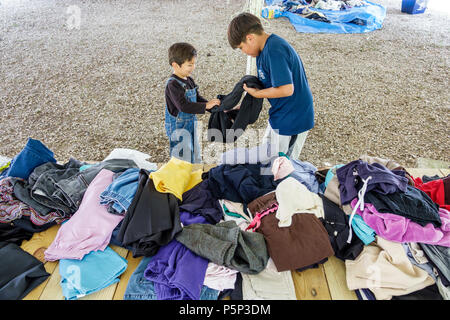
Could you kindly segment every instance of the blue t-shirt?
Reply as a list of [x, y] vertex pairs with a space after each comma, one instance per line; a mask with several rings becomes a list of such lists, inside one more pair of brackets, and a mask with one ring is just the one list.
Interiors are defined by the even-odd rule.
[[288, 84], [294, 84], [294, 92], [292, 96], [280, 98], [274, 98], [268, 99], [271, 106], [269, 110], [269, 123], [273, 129], [278, 129], [280, 135], [294, 135], [311, 129], [314, 125], [314, 118], [313, 97], [306, 76], [302, 62], [299, 56], [292, 46], [284, 39], [272, 33], [268, 38], [262, 51], [256, 58], [258, 77], [263, 84], [264, 88], [277, 87]]

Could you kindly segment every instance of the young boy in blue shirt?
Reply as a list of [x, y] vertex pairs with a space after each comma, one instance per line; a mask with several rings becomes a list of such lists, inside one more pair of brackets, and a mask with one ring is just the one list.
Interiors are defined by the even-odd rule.
[[239, 48], [244, 53], [252, 57], [256, 57], [257, 75], [265, 89], [248, 88], [244, 83], [244, 91], [256, 98], [267, 98], [270, 104], [268, 123], [262, 143], [274, 146], [278, 152], [282, 152], [294, 159], [298, 159], [300, 153], [303, 147], [308, 131], [314, 127], [314, 111], [312, 95], [301, 59], [295, 50], [286, 40], [275, 34], [269, 34], [265, 32], [259, 18], [249, 13], [241, 13], [230, 22], [228, 29], [228, 41], [233, 49]]
[[194, 70], [196, 61], [197, 53], [195, 48], [191, 45], [187, 43], [175, 43], [168, 49], [169, 63], [173, 69], [173, 73], [166, 82], [165, 95], [166, 104], [165, 111], [165, 127], [166, 133], [169, 139], [170, 155], [192, 163], [201, 163], [201, 149], [197, 134], [197, 121], [196, 114], [204, 114], [206, 109], [210, 109], [216, 105], [220, 105], [220, 99], [205, 100], [199, 93], [198, 87], [190, 76]]

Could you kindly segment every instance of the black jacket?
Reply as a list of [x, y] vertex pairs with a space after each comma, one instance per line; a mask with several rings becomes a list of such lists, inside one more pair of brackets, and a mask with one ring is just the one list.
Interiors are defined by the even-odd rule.
[[208, 141], [213, 142], [215, 141], [228, 143], [236, 141], [239, 136], [243, 133], [247, 126], [247, 125], [252, 124], [257, 120], [262, 108], [263, 100], [262, 98], [255, 98], [249, 94], [246, 94], [242, 101], [241, 106], [239, 110], [234, 110], [227, 112], [223, 112], [226, 110], [230, 110], [238, 104], [244, 92], [243, 86], [244, 82], [248, 87], [260, 89], [263, 89], [262, 84], [257, 77], [248, 75], [246, 75], [237, 83], [231, 93], [227, 95], [219, 95], [218, 97], [221, 101], [220, 106], [214, 107], [210, 110], [211, 114], [208, 125]]
[[181, 229], [181, 224], [179, 214], [179, 205], [178, 200], [172, 193], [162, 193], [157, 191], [152, 180], [148, 177], [150, 172], [144, 169], [140, 169], [139, 174], [138, 188], [134, 197], [126, 213], [116, 239], [120, 243], [125, 247], [132, 246], [133, 257], [146, 256], [151, 256], [155, 254], [161, 246], [168, 244]]

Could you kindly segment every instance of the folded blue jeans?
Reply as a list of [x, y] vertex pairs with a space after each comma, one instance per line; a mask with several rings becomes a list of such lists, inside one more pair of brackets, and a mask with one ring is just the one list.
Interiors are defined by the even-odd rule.
[[44, 145], [41, 141], [29, 138], [24, 148], [12, 159], [9, 167], [4, 171], [0, 174], [0, 178], [9, 176], [23, 178], [21, 179], [27, 180], [30, 174], [35, 168], [44, 163], [48, 162], [52, 162], [56, 163], [53, 152]]
[[104, 251], [92, 251], [86, 255], [81, 260], [71, 259], [61, 259], [59, 262], [59, 269], [61, 277], [61, 287], [66, 300], [74, 300], [101, 290], [115, 283], [119, 282], [119, 276], [126, 270], [128, 262], [108, 246]]
[[139, 168], [129, 168], [117, 177], [100, 195], [100, 204], [108, 206], [108, 212], [116, 214], [124, 214], [128, 209], [136, 193], [138, 186], [139, 172]]
[[[140, 263], [131, 276], [128, 282], [126, 290], [124, 296], [124, 300], [157, 300], [157, 295], [156, 295], [153, 282], [146, 279], [144, 275], [144, 272], [152, 258], [153, 257], [143, 257]], [[218, 300], [219, 291], [215, 290], [203, 285], [201, 291], [199, 300]]]

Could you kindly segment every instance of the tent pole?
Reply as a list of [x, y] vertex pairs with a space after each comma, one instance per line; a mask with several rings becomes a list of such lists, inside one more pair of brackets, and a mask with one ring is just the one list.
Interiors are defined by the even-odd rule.
[[[261, 19], [261, 15], [262, 9], [264, 5], [264, 0], [247, 0], [243, 11], [251, 13], [255, 15]], [[252, 75], [257, 76], [256, 58], [255, 58], [248, 56], [247, 59], [247, 63], [246, 74], [248, 75]]]

